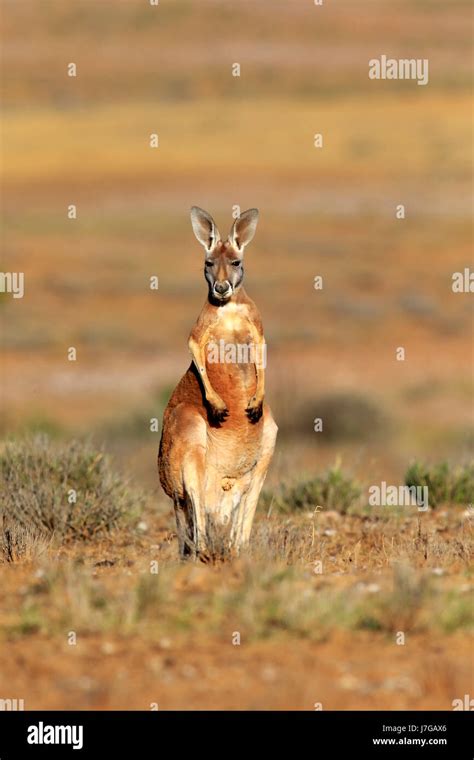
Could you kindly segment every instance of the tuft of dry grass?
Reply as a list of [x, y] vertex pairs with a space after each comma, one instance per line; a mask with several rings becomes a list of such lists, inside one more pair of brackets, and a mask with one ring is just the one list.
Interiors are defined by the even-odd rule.
[[50, 547], [51, 543], [50, 539], [28, 527], [24, 527], [11, 520], [8, 528], [8, 520], [2, 519], [3, 527], [0, 522], [0, 560], [11, 563], [23, 560], [27, 562], [31, 562], [39, 560], [46, 555]]
[[15, 554], [24, 552], [28, 540], [53, 536], [64, 541], [90, 539], [115, 528], [126, 518], [136, 517], [144, 500], [139, 492], [132, 490], [127, 482], [113, 470], [108, 457], [88, 443], [76, 440], [66, 443], [54, 442], [43, 434], [7, 442], [0, 454], [0, 477], [1, 489], [0, 514], [2, 521], [4, 553], [11, 562]]

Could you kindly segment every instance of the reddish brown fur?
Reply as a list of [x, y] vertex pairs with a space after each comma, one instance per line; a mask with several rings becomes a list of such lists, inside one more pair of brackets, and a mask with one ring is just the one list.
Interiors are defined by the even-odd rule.
[[231, 544], [237, 548], [248, 541], [258, 497], [273, 451], [277, 429], [269, 409], [264, 403], [264, 369], [258, 361], [210, 361], [209, 346], [223, 341], [225, 346], [264, 347], [262, 323], [258, 310], [241, 285], [243, 277], [242, 257], [245, 246], [253, 237], [258, 211], [250, 210], [237, 219], [228, 241], [222, 244], [211, 216], [196, 208], [193, 224], [196, 236], [206, 249], [205, 275], [209, 285], [209, 296], [190, 335], [189, 345], [193, 361], [175, 389], [165, 410], [158, 462], [160, 481], [164, 490], [174, 501], [181, 555], [191, 552], [206, 554], [206, 522], [208, 517], [231, 524]]
[[[255, 422], [250, 421], [246, 412], [247, 403], [255, 393], [257, 383], [254, 364], [235, 364], [209, 363], [206, 359], [206, 367], [211, 385], [224, 401], [229, 412], [228, 418], [221, 422], [215, 422], [205, 398], [199, 375], [193, 361], [174, 391], [165, 410], [163, 421], [163, 429], [167, 429], [172, 412], [179, 404], [186, 404], [193, 408], [210, 426], [234, 437], [247, 448], [254, 449], [261, 438], [262, 418]], [[219, 330], [218, 325], [212, 330], [212, 324], [215, 320], [217, 311], [223, 307], [213, 305], [207, 300], [190, 335], [198, 342], [205, 329], [211, 326], [210, 340], [218, 341], [222, 339], [231, 342], [225, 331]], [[173, 498], [176, 494], [175, 488], [176, 478], [170, 479], [169, 473], [175, 468], [170, 467], [169, 452], [173, 436], [163, 436], [161, 441], [159, 459], [160, 482], [167, 495]], [[252, 320], [263, 338], [261, 317], [254, 303], [241, 287], [233, 302], [248, 305]], [[236, 343], [248, 343], [248, 334], [239, 331], [231, 339]], [[227, 473], [227, 477], [237, 477], [237, 471]], [[179, 488], [178, 497], [183, 498], [183, 491]]]

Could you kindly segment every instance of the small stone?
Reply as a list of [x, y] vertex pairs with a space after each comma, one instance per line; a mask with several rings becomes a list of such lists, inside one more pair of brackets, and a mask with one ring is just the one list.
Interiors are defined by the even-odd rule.
[[366, 589], [368, 593], [377, 593], [380, 591], [380, 587], [378, 584], [374, 583], [369, 583], [368, 585], [367, 583]]

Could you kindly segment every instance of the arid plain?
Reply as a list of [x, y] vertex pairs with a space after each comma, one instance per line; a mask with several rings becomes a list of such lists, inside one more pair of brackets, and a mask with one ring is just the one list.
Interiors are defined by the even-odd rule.
[[[318, 7], [309, 2], [183, 2], [150, 7], [146, 2], [2, 2], [5, 43], [2, 56], [2, 269], [25, 272], [25, 298], [0, 294], [2, 337], [0, 388], [3, 463], [8, 439], [14, 441], [25, 464], [23, 489], [32, 488], [24, 440], [45, 433], [55, 457], [83, 439], [110, 459], [106, 466], [125, 482], [137, 507], [93, 537], [32, 532], [3, 535], [0, 567], [0, 698], [24, 698], [26, 708], [163, 709], [316, 709], [446, 709], [472, 691], [472, 468], [472, 294], [452, 292], [452, 275], [472, 266], [470, 212], [470, 8], [465, 2], [346, 2]], [[262, 312], [268, 346], [267, 393], [281, 432], [247, 556], [207, 565], [178, 562], [171, 505], [159, 489], [155, 463], [160, 434], [149, 429], [189, 361], [187, 337], [206, 295], [201, 251], [190, 230], [189, 206], [208, 208], [222, 228], [230, 226], [233, 206], [260, 208], [260, 227], [246, 258], [246, 288]], [[410, 466], [435, 468], [444, 461], [450, 483], [463, 471], [468, 479], [426, 513], [414, 507], [367, 508], [368, 487], [383, 482], [401, 485]], [[368, 60], [381, 54], [430, 59], [430, 82], [368, 80]], [[2, 488], [2, 513], [16, 516], [7, 488]], [[309, 482], [312, 486], [301, 502], [287, 497]], [[52, 492], [66, 486], [51, 469]], [[150, 134], [159, 134], [159, 148], [150, 149]], [[317, 417], [324, 419], [324, 432], [313, 431]], [[66, 76], [70, 62], [76, 62], [77, 77]], [[333, 471], [339, 472], [336, 491], [329, 488]], [[314, 134], [323, 135], [323, 148], [314, 147]], [[68, 348], [76, 347], [77, 361], [68, 361]], [[241, 63], [241, 77], [231, 76], [235, 62]], [[148, 287], [153, 275], [159, 278], [158, 291]], [[68, 218], [69, 205], [76, 205], [77, 219]], [[405, 219], [395, 216], [399, 204], [405, 205]], [[313, 288], [319, 274], [325, 286]]]

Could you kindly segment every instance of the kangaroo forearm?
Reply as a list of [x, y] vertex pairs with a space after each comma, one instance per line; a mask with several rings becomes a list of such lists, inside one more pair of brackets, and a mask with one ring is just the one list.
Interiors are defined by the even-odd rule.
[[205, 396], [209, 402], [216, 394], [209, 379], [207, 372], [204, 352], [196, 341], [191, 338], [188, 344], [192, 359], [198, 371], [201, 378]]
[[264, 371], [257, 369], [257, 383], [256, 390], [255, 394], [258, 399], [263, 400], [265, 393], [265, 378]]

